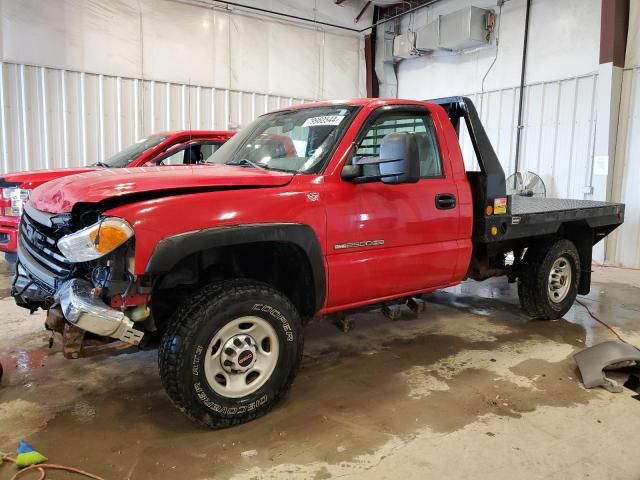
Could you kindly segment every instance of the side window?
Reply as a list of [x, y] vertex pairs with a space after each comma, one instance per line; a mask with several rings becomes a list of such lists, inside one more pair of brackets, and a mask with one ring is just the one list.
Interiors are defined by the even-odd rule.
[[165, 166], [172, 165], [185, 165], [202, 163], [208, 160], [220, 146], [218, 143], [205, 143], [201, 144], [195, 143], [187, 146], [178, 150], [156, 163], [159, 165]]
[[210, 144], [202, 144], [200, 147], [200, 151], [202, 158], [202, 162], [207, 162], [212, 155], [216, 152], [221, 145], [212, 143]]
[[433, 123], [429, 115], [423, 112], [390, 112], [380, 116], [369, 128], [355, 150], [356, 156], [375, 156], [379, 155], [381, 141], [383, 137], [391, 133], [402, 132], [416, 133], [418, 140], [421, 170], [421, 178], [442, 177], [442, 166]]
[[158, 165], [168, 166], [169, 165], [181, 165], [184, 163], [185, 151], [187, 149], [179, 149], [174, 153], [158, 162]]

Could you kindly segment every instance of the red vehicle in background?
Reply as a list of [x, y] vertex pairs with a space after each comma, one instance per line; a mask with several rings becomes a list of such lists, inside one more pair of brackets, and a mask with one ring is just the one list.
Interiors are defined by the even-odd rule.
[[136, 167], [148, 165], [172, 165], [195, 164], [205, 162], [217, 149], [234, 135], [235, 131], [215, 131], [184, 130], [178, 131], [157, 133], [142, 139], [114, 155], [104, 162], [100, 162], [84, 167], [53, 169], [19, 172], [7, 174], [0, 178], [0, 186], [2, 193], [0, 200], [0, 251], [4, 252], [8, 261], [14, 261], [17, 249], [17, 232], [23, 204], [29, 197], [31, 190], [46, 182], [62, 177], [104, 168], [115, 168]]

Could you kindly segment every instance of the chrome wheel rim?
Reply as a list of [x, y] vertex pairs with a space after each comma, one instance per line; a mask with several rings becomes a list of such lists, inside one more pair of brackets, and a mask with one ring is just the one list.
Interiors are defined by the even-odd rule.
[[256, 316], [245, 316], [233, 320], [225, 325], [217, 332], [209, 344], [204, 362], [205, 377], [209, 385], [216, 393], [229, 398], [239, 398], [253, 393], [266, 383], [273, 372], [277, 363], [279, 352], [279, 342], [275, 329], [265, 320]]
[[572, 274], [571, 264], [568, 258], [562, 255], [561, 257], [557, 258], [553, 264], [548, 279], [548, 295], [550, 300], [554, 303], [560, 303], [566, 298], [571, 286]]

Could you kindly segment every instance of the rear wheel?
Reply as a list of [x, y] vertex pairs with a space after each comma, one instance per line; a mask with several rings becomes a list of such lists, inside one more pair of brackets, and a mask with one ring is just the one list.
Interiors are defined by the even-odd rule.
[[560, 318], [569, 310], [575, 301], [580, 274], [579, 265], [579, 255], [574, 244], [568, 240], [563, 239], [545, 243], [539, 246], [529, 248], [526, 254], [518, 276], [518, 292], [521, 305], [524, 311], [534, 319], [549, 320]]
[[223, 428], [252, 420], [264, 414], [273, 407], [292, 383], [302, 357], [303, 343], [301, 321], [295, 308], [283, 294], [263, 283], [245, 280], [232, 280], [209, 285], [186, 302], [170, 319], [159, 350], [159, 365], [162, 382], [170, 398], [192, 420], [212, 428]]

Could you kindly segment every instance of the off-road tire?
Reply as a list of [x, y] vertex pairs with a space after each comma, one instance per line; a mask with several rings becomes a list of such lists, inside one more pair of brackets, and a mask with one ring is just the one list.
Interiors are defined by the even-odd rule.
[[[571, 241], [564, 239], [556, 239], [528, 249], [519, 270], [518, 279], [518, 295], [522, 309], [533, 319], [542, 320], [551, 320], [561, 318], [570, 309], [574, 302], [577, 294], [577, 288], [580, 278], [580, 261], [578, 252], [575, 246]], [[554, 303], [549, 297], [548, 288], [550, 271], [555, 261], [562, 256], [568, 259], [571, 267], [571, 284], [565, 298], [560, 303]]]
[[[219, 429], [251, 421], [267, 413], [281, 398], [290, 387], [296, 375], [303, 353], [303, 334], [300, 316], [294, 306], [283, 294], [266, 284], [251, 280], [237, 279], [208, 284], [185, 302], [170, 319], [160, 345], [158, 359], [161, 381], [168, 395], [176, 406], [191, 420], [206, 427]], [[280, 345], [279, 356], [275, 369], [265, 384], [251, 394], [238, 398], [229, 398], [216, 393], [206, 380], [203, 364], [210, 341], [223, 326], [234, 319], [244, 315], [257, 316], [264, 319], [275, 329]]]

